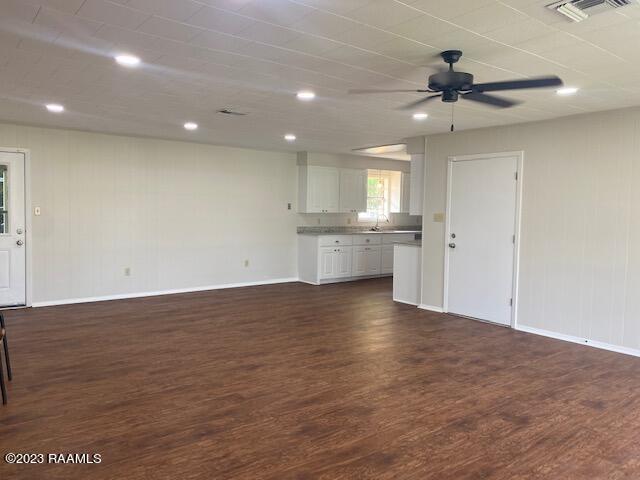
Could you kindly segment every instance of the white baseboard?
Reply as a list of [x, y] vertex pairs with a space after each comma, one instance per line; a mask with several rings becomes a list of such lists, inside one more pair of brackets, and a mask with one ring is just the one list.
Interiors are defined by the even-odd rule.
[[439, 313], [443, 313], [443, 308], [441, 307], [423, 304], [419, 304], [418, 307], [419, 308], [421, 309]]
[[49, 301], [39, 302], [34, 302], [31, 307], [41, 307], [83, 303], [96, 302], [157, 296], [215, 290], [275, 284], [297, 282], [297, 277], [286, 278], [246, 282], [227, 284], [222, 284], [209, 286], [195, 287], [157, 291], [120, 294], [91, 297], [87, 297]]
[[640, 350], [630, 348], [582, 338], [537, 328], [520, 325], [516, 326], [516, 330], [570, 342], [615, 352], [633, 356], [640, 357]]
[[419, 307], [419, 304], [403, 300], [397, 299], [398, 298], [393, 298], [393, 301], [399, 303], [400, 303], [417, 307]]

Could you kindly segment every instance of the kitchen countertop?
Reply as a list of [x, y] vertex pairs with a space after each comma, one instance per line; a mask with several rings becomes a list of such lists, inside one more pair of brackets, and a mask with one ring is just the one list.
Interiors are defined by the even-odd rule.
[[420, 230], [387, 230], [377, 231], [364, 230], [360, 231], [322, 231], [302, 232], [298, 232], [299, 235], [319, 236], [332, 235], [357, 235], [380, 234], [418, 234], [423, 232]]
[[400, 241], [394, 242], [395, 245], [406, 246], [411, 246], [421, 248], [422, 244], [422, 240], [410, 240], [408, 241]]

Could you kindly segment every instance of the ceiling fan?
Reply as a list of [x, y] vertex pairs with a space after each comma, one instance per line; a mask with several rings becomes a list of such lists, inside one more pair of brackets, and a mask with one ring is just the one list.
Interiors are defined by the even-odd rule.
[[448, 50], [441, 53], [440, 55], [449, 68], [429, 76], [427, 88], [414, 90], [350, 90], [349, 93], [359, 94], [368, 93], [412, 92], [423, 93], [435, 93], [400, 108], [404, 110], [409, 110], [438, 98], [447, 103], [455, 103], [460, 98], [501, 108], [506, 108], [514, 106], [521, 102], [487, 94], [487, 92], [560, 86], [564, 83], [558, 76], [548, 76], [525, 79], [473, 84], [474, 77], [470, 73], [455, 71], [452, 65], [458, 62], [462, 55], [462, 50]]

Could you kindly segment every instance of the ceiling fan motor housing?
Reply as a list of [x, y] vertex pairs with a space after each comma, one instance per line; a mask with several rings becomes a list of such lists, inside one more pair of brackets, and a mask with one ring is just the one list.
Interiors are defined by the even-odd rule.
[[450, 70], [434, 74], [429, 77], [429, 89], [433, 91], [440, 91], [453, 90], [462, 91], [471, 90], [474, 78], [472, 74]]
[[458, 98], [458, 91], [454, 90], [445, 90], [442, 94], [442, 101], [446, 103], [452, 103], [457, 102]]

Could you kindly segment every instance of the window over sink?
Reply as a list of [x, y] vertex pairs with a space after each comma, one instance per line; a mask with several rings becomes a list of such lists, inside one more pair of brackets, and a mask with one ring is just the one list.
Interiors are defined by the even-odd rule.
[[367, 189], [367, 211], [358, 213], [358, 221], [363, 222], [385, 222], [389, 221], [390, 213], [399, 211], [398, 205], [401, 193], [401, 172], [397, 171], [377, 170], [368, 170]]

